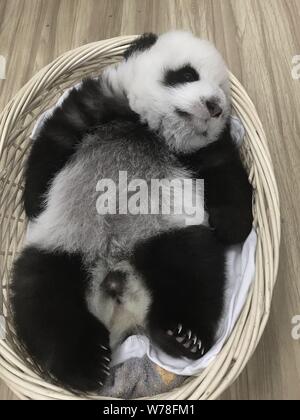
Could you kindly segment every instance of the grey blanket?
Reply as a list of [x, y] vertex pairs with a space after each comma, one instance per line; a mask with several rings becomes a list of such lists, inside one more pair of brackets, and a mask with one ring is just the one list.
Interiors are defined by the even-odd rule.
[[130, 399], [160, 394], [171, 390], [181, 385], [187, 377], [176, 375], [167, 371], [155, 364], [146, 356], [142, 358], [134, 358], [112, 368], [111, 373], [104, 387], [101, 391], [101, 395], [104, 396], [127, 399]]

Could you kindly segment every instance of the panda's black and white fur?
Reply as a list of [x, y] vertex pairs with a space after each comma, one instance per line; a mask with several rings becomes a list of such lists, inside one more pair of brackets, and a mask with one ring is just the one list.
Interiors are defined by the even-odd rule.
[[[251, 201], [252, 192], [237, 149], [230, 135], [230, 98], [227, 69], [220, 55], [210, 43], [183, 32], [172, 32], [158, 37], [153, 34], [144, 35], [132, 44], [121, 63], [106, 69], [99, 78], [84, 80], [80, 86], [73, 89], [58, 108], [47, 118], [32, 146], [25, 173], [24, 207], [32, 225], [24, 249], [14, 266], [12, 289], [12, 300], [17, 333], [30, 355], [52, 379], [74, 390], [93, 391], [100, 389], [108, 374], [111, 352], [126, 336], [137, 331], [142, 331], [163, 350], [176, 357], [200, 358], [213, 344], [222, 311], [226, 276], [225, 246], [244, 241], [252, 227]], [[102, 177], [117, 180], [119, 171], [127, 171], [129, 178], [156, 179], [199, 178], [205, 180], [205, 193], [197, 191], [207, 211], [210, 227], [206, 226], [205, 220], [186, 226], [184, 216], [150, 215], [100, 215], [96, 213], [97, 183]]]

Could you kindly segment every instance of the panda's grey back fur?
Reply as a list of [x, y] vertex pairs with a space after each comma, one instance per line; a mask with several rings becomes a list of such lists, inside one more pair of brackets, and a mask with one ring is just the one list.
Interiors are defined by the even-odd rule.
[[109, 123], [98, 128], [94, 133], [87, 135], [71, 161], [55, 178], [47, 195], [45, 210], [32, 225], [28, 237], [28, 243], [32, 243], [46, 249], [62, 249], [69, 252], [80, 252], [84, 255], [86, 262], [90, 263], [98, 259], [104, 260], [108, 270], [113, 267], [117, 262], [128, 258], [136, 242], [183, 224], [183, 219], [168, 217], [162, 214], [116, 215], [102, 215], [97, 213], [96, 205], [99, 194], [96, 190], [97, 182], [102, 179], [111, 179], [118, 185], [120, 170], [127, 171], [128, 183], [133, 179], [145, 179], [148, 183], [152, 179], [164, 179], [189, 178], [193, 176], [185, 170], [163, 142], [154, 134], [138, 123], [121, 121]]

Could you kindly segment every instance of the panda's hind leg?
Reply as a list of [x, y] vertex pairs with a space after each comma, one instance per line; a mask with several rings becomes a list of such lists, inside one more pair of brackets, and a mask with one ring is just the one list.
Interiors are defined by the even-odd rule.
[[24, 249], [14, 266], [11, 290], [11, 299], [14, 316], [14, 323], [18, 337], [27, 350], [32, 359], [38, 364], [48, 379], [75, 391], [91, 392], [100, 390], [109, 374], [109, 367], [111, 355], [109, 343], [109, 331], [88, 310], [85, 298], [86, 290], [88, 286], [88, 274], [84, 268], [82, 259], [79, 254], [69, 254], [59, 251], [55, 252], [47, 251], [31, 246]]
[[226, 277], [225, 262], [225, 252], [223, 246], [218, 242], [210, 229], [203, 226], [191, 226], [166, 232], [137, 245], [133, 257], [133, 262], [137, 269], [142, 275], [152, 295], [152, 303], [148, 315], [148, 326], [150, 336], [153, 342], [170, 355], [177, 357], [187, 357], [193, 359], [197, 359], [201, 357], [211, 348], [214, 343], [219, 322], [222, 315]]

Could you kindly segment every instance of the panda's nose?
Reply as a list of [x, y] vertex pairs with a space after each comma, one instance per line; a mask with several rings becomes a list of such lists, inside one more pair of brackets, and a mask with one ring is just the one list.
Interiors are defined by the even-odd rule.
[[221, 115], [223, 111], [221, 107], [219, 105], [215, 100], [211, 99], [206, 101], [206, 106], [209, 112], [211, 117], [213, 118], [217, 118]]
[[107, 295], [113, 298], [116, 298], [121, 297], [124, 291], [125, 287], [126, 279], [126, 275], [124, 272], [115, 270], [117, 271], [112, 271], [108, 273], [102, 282], [100, 287]]

